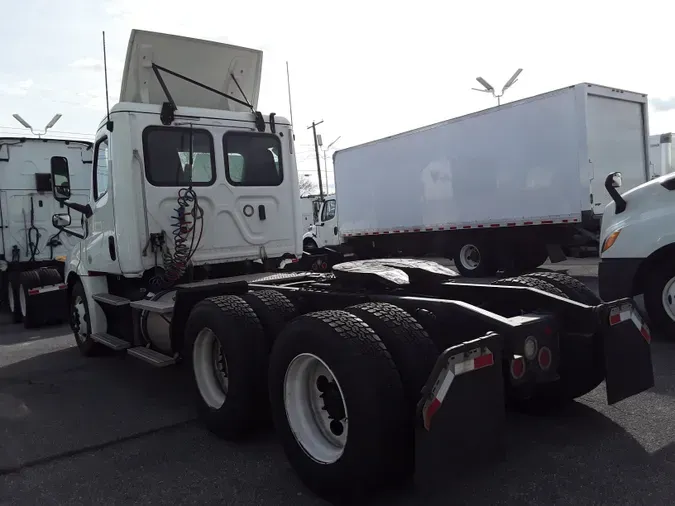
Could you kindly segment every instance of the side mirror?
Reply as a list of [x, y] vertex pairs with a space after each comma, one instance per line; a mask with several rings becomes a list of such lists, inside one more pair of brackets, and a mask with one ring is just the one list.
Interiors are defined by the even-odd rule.
[[52, 217], [52, 224], [55, 228], [59, 229], [67, 227], [71, 225], [72, 218], [69, 214], [64, 213], [62, 214], [54, 214]]
[[69, 171], [67, 158], [55, 156], [51, 158], [52, 193], [55, 199], [60, 202], [68, 200], [71, 195]]
[[621, 187], [622, 185], [622, 174], [619, 172], [617, 172], [613, 174], [612, 179], [612, 187], [617, 188]]

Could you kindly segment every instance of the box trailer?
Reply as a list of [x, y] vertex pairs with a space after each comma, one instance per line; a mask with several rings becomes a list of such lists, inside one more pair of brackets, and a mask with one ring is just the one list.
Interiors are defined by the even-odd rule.
[[[93, 151], [91, 142], [64, 139], [14, 137], [1, 137], [0, 142], [0, 300], [10, 312], [14, 322], [22, 321], [28, 327], [52, 320], [56, 321], [68, 316], [63, 281], [63, 264], [66, 255], [77, 242], [75, 238], [63, 233], [52, 224], [52, 215], [65, 208], [52, 195], [51, 167], [59, 164], [71, 174], [72, 186], [71, 190], [73, 202], [87, 203], [89, 196], [89, 185]], [[45, 305], [44, 309], [38, 312], [28, 310], [27, 305], [32, 299], [28, 296], [39, 291], [46, 293], [45, 297], [55, 303]], [[74, 228], [81, 230], [79, 222]]]
[[[607, 174], [620, 170], [626, 189], [637, 186], [649, 179], [647, 95], [591, 84], [583, 83], [338, 151], [334, 155], [338, 226], [341, 242], [349, 243], [364, 256], [393, 252], [422, 254], [432, 251], [453, 257], [462, 273], [476, 276], [492, 274], [501, 265], [530, 269], [542, 264], [550, 253], [552, 261], [564, 259], [561, 249], [590, 241], [596, 244], [602, 212], [609, 200], [603, 185]], [[325, 232], [330, 233], [333, 227], [325, 226]]]
[[649, 137], [649, 160], [652, 178], [659, 177], [671, 173], [675, 171], [673, 152], [672, 133], [665, 133], [653, 135]]

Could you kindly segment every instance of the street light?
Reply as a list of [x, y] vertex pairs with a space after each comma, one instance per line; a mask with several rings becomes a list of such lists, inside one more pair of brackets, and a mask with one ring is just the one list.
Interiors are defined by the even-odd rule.
[[324, 160], [324, 164], [326, 181], [326, 186], [327, 194], [329, 193], [328, 190], [328, 179], [327, 158], [327, 153], [330, 149], [341, 137], [342, 136], [338, 136], [335, 140], [328, 145], [325, 149], [323, 149]]
[[477, 77], [476, 79], [483, 87], [483, 89], [476, 88], [472, 88], [472, 90], [486, 93], [490, 93], [496, 98], [498, 102], [498, 107], [501, 103], [501, 98], [504, 94], [507, 89], [517, 82], [519, 76], [523, 70], [522, 68], [519, 68], [511, 77], [505, 84], [502, 89], [500, 94], [497, 94], [495, 88], [491, 85], [482, 77]]
[[23, 126], [31, 131], [31, 134], [36, 135], [39, 139], [43, 135], [57, 123], [62, 116], [62, 114], [58, 113], [54, 116], [44, 128], [44, 132], [40, 133], [36, 133], [31, 125], [24, 119], [20, 115], [15, 113], [13, 116], [15, 120], [16, 120]]

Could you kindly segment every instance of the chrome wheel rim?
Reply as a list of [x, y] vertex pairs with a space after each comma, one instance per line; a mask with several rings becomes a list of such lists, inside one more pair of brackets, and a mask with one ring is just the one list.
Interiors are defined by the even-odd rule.
[[193, 348], [193, 366], [196, 383], [201, 396], [205, 403], [212, 409], [219, 409], [225, 403], [229, 386], [228, 366], [225, 355], [215, 334], [210, 328], [203, 328], [197, 335]]

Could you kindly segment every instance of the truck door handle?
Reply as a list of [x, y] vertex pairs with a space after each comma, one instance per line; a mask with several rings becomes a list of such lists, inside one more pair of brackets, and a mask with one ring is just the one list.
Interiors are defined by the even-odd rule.
[[266, 220], [266, 210], [264, 205], [259, 205], [258, 208], [259, 216], [260, 220]]
[[113, 236], [109, 236], [108, 238], [109, 252], [111, 260], [115, 261], [116, 259], [115, 241]]

